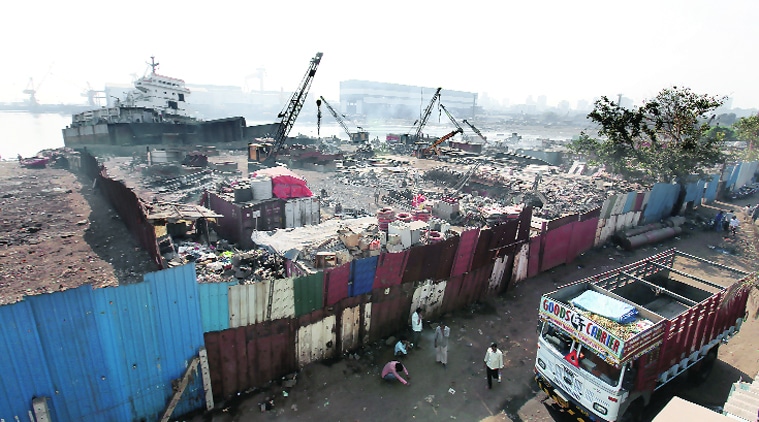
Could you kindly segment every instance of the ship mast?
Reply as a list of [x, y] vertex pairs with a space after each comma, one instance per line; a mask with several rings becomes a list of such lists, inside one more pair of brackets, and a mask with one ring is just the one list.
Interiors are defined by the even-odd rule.
[[155, 62], [155, 57], [153, 56], [151, 56], [151, 62], [146, 64], [148, 64], [152, 69], [152, 71], [151, 73], [155, 75], [156, 73], [157, 68], [158, 68], [159, 65], [160, 64]]

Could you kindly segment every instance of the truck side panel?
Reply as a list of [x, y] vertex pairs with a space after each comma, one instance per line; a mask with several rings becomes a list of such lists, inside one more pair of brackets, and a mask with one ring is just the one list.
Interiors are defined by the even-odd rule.
[[[748, 286], [742, 286], [739, 281], [727, 290], [715, 295], [693, 307], [671, 320], [666, 321], [665, 337], [660, 350], [658, 361], [658, 373], [662, 373], [697, 352], [706, 353], [703, 347], [724, 334], [736, 324], [736, 319], [744, 317], [749, 290]], [[702, 330], [707, 335], [699, 334]]]

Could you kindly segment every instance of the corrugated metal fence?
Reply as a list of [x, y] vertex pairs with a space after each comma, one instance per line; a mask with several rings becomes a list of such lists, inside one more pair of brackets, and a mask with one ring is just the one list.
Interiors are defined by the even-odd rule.
[[[125, 421], [158, 419], [172, 393], [172, 381], [180, 377], [201, 346], [207, 349], [214, 398], [223, 399], [250, 388], [262, 386], [313, 361], [342, 355], [365, 343], [383, 338], [407, 327], [410, 311], [420, 305], [433, 317], [504, 291], [509, 285], [575, 259], [580, 254], [606, 241], [615, 230], [669, 216], [680, 192], [676, 185], [658, 184], [649, 192], [633, 192], [609, 198], [600, 209], [547, 222], [538, 235], [530, 238], [531, 207], [526, 208], [518, 219], [492, 228], [471, 229], [443, 242], [358, 260], [321, 272], [287, 279], [243, 285], [235, 283], [197, 284], [194, 264], [147, 274], [144, 283], [96, 290], [85, 287], [53, 294], [30, 297], [19, 303], [0, 308], [0, 353], [8, 357], [0, 363], [0, 419], [28, 418], [32, 397], [47, 397], [54, 421], [102, 420]], [[194, 377], [175, 414], [202, 409], [204, 402], [200, 377]], [[695, 203], [715, 197], [717, 176], [708, 183], [688, 185], [685, 201]], [[85, 160], [83, 167], [95, 171], [108, 192], [126, 194], [123, 189], [105, 181], [105, 172], [92, 161]], [[144, 230], [144, 223], [138, 217], [129, 228], [144, 235], [148, 248], [156, 243]]]
[[[0, 420], [28, 420], [32, 397], [46, 397], [53, 421], [117, 421], [158, 420], [173, 393], [172, 381], [182, 376], [189, 362], [204, 345], [198, 286], [196, 282], [194, 264], [146, 275], [143, 283], [112, 288], [93, 289], [89, 285], [58, 293], [28, 297], [16, 304], [0, 307], [0, 372]], [[184, 413], [201, 408], [205, 402], [201, 379], [195, 376], [175, 412]]]

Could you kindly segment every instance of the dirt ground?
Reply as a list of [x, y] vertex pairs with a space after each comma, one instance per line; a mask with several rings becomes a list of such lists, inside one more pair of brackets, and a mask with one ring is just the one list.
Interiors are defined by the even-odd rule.
[[[393, 357], [391, 347], [382, 343], [370, 345], [342, 359], [308, 365], [298, 373], [295, 387], [284, 387], [276, 381], [268, 389], [245, 392], [232, 400], [217, 404], [217, 410], [205, 415], [187, 416], [179, 420], [226, 422], [266, 420], [361, 421], [407, 420], [568, 421], [574, 419], [557, 411], [533, 381], [533, 364], [535, 355], [537, 306], [541, 295], [567, 282], [631, 262], [670, 247], [737, 268], [757, 270], [755, 241], [756, 229], [744, 222], [737, 240], [725, 239], [717, 232], [689, 228], [677, 238], [629, 252], [610, 247], [590, 251], [571, 264], [561, 266], [510, 288], [505, 294], [444, 317], [452, 330], [447, 368], [435, 363], [432, 345], [433, 328], [439, 319], [426, 320], [420, 347], [403, 360], [410, 370], [410, 386], [380, 381], [381, 366]], [[83, 180], [62, 169], [24, 170], [14, 162], [0, 162], [0, 305], [15, 302], [24, 295], [39, 294], [88, 284], [99, 287], [138, 282], [144, 273], [154, 270], [146, 253], [142, 252], [117, 216], [87, 180]], [[650, 420], [674, 392], [686, 399], [708, 406], [722, 406], [734, 381], [752, 379], [759, 371], [759, 353], [753, 340], [759, 335], [759, 323], [756, 319], [759, 296], [753, 295], [750, 304], [752, 317], [735, 338], [720, 348], [720, 361], [707, 382], [698, 387], [684, 385], [663, 391], [646, 419]], [[504, 381], [488, 391], [482, 361], [487, 345], [494, 340], [505, 353]], [[258, 404], [272, 398], [274, 408], [262, 413]], [[705, 214], [714, 215], [714, 209], [702, 209]], [[736, 209], [732, 204], [715, 204]], [[752, 199], [733, 205], [743, 205]]]
[[25, 295], [33, 295], [58, 291], [89, 284], [96, 288], [139, 282], [145, 273], [156, 270], [147, 253], [139, 247], [117, 215], [89, 181], [79, 178], [67, 170], [54, 168], [28, 169], [20, 167], [18, 162], [0, 162], [0, 305], [18, 302]]

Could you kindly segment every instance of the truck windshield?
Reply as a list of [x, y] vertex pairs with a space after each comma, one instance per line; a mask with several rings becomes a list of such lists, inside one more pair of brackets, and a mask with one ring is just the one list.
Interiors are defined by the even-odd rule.
[[584, 347], [579, 355], [579, 366], [585, 371], [609, 385], [612, 386], [617, 386], [619, 383], [621, 369], [615, 367], [607, 363], [591, 349]]
[[553, 349], [563, 356], [566, 356], [574, 350], [579, 355], [578, 366], [587, 373], [611, 386], [616, 387], [619, 383], [621, 370], [607, 363], [591, 349], [585, 347], [580, 343], [573, 342], [573, 340], [569, 334], [547, 322], [543, 324], [540, 335]]

